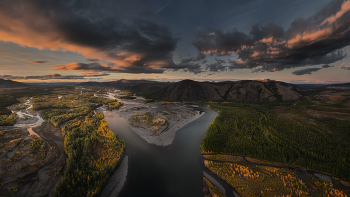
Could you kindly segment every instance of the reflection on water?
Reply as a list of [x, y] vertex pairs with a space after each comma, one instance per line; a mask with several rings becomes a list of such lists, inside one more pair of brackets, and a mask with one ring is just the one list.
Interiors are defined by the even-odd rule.
[[115, 111], [104, 111], [105, 118], [111, 130], [116, 133], [119, 137], [125, 141], [126, 145], [125, 153], [128, 157], [128, 171], [126, 183], [118, 196], [203, 196], [203, 189], [202, 180], [204, 167], [200, 150], [200, 145], [208, 127], [218, 114], [214, 111], [207, 108], [200, 107], [199, 110], [207, 112], [203, 116], [192, 122], [186, 125], [178, 131], [172, 144], [165, 147], [149, 144], [130, 129], [126, 120], [115, 113]]

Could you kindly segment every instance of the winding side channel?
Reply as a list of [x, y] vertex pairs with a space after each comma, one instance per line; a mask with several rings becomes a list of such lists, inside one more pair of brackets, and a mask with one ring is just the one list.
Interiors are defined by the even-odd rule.
[[109, 128], [125, 141], [126, 145], [125, 153], [128, 160], [127, 175], [125, 183], [118, 196], [126, 196], [130, 197], [135, 196], [165, 196], [169, 197], [174, 196], [203, 196], [203, 186], [202, 182], [204, 167], [202, 156], [200, 150], [200, 146], [205, 133], [208, 127], [216, 117], [218, 113], [210, 109], [203, 107], [197, 109], [206, 113], [196, 120], [187, 124], [177, 132], [176, 136], [172, 144], [168, 146], [160, 146], [149, 144], [129, 128], [127, 121], [116, 114], [112, 111], [105, 111], [105, 118], [108, 124]]

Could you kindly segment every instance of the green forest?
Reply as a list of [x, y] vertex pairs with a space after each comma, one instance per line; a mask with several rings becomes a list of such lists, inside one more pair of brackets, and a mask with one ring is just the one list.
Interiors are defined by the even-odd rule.
[[98, 97], [96, 97], [92, 94], [86, 94], [80, 98], [82, 98], [82, 100], [87, 101], [94, 103], [104, 104], [107, 105], [108, 110], [116, 109], [120, 109], [118, 108], [124, 104], [121, 102], [119, 102], [115, 99], [110, 99]]
[[[340, 105], [329, 104], [321, 102], [315, 105], [318, 99], [314, 98], [315, 102], [305, 98], [296, 101], [255, 103], [223, 102], [207, 102], [202, 104], [207, 106], [219, 112], [218, 116], [210, 126], [202, 143], [202, 149], [204, 153], [223, 153], [235, 155], [247, 156], [267, 161], [271, 161], [283, 163], [292, 166], [301, 166], [313, 170], [329, 173], [334, 175], [346, 181], [350, 181], [350, 123], [349, 119], [350, 111]], [[342, 112], [336, 114], [333, 111]]]
[[15, 113], [8, 115], [0, 115], [0, 126], [13, 126], [16, 122], [18, 118], [18, 115]]
[[20, 110], [25, 108], [27, 107], [23, 104], [26, 100], [28, 98], [31, 96], [37, 95], [41, 95], [50, 94], [50, 91], [42, 91], [35, 90], [28, 92], [24, 92], [14, 93], [2, 95], [0, 97], [0, 126], [13, 126], [16, 122], [19, 116], [15, 113], [12, 113], [11, 109], [6, 108], [12, 105], [17, 104], [15, 108], [16, 110]]
[[[64, 139], [64, 148], [65, 152], [68, 157], [66, 170], [62, 178], [55, 189], [54, 196], [98, 196], [106, 182], [118, 163], [124, 149], [124, 142], [121, 140], [109, 129], [102, 113], [94, 113], [95, 109], [103, 104], [118, 103], [119, 107], [122, 103], [118, 102], [113, 99], [99, 98], [94, 97], [93, 94], [78, 94], [73, 90], [64, 90], [60, 91], [55, 91], [54, 94], [31, 98], [34, 110], [43, 109], [41, 116], [55, 127], [59, 127], [63, 124], [62, 131], [62, 136]], [[58, 95], [64, 95], [59, 99]], [[97, 104], [92, 104], [88, 102], [99, 103]]]
[[55, 190], [54, 196], [97, 196], [101, 191], [104, 186], [118, 163], [124, 148], [124, 142], [117, 137], [108, 127], [101, 113], [97, 113], [94, 120], [93, 117], [86, 116], [84, 120], [76, 120], [67, 122], [63, 128], [64, 144], [65, 153], [68, 155], [67, 167], [63, 177], [59, 183]]
[[[0, 125], [14, 125], [18, 118], [17, 113], [13, 113], [6, 107], [15, 104], [14, 108], [18, 110], [28, 107], [23, 104], [28, 98], [33, 105], [31, 112], [35, 112], [41, 110], [41, 117], [57, 128], [62, 127], [62, 136], [64, 140], [64, 150], [67, 157], [66, 169], [54, 192], [54, 196], [98, 196], [112, 173], [115, 169], [122, 155], [125, 146], [124, 141], [120, 139], [109, 129], [102, 113], [94, 113], [95, 109], [105, 104], [108, 109], [112, 109], [119, 108], [123, 103], [119, 102], [114, 99], [98, 98], [89, 93], [81, 93], [74, 89], [64, 88], [48, 92], [36, 94], [36, 92], [20, 94], [7, 95], [1, 98], [3, 102], [0, 105]], [[31, 150], [37, 150], [40, 145], [35, 139], [31, 145]]]

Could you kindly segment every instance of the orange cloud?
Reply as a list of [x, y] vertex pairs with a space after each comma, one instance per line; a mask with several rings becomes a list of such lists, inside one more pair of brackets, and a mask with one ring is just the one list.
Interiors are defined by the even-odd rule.
[[[168, 64], [172, 61], [171, 56], [172, 51], [175, 49], [177, 41], [167, 29], [151, 22], [126, 26], [125, 24], [120, 23], [116, 24], [126, 28], [122, 31], [118, 27], [110, 26], [117, 23], [110, 23], [110, 18], [95, 17], [93, 22], [88, 16], [83, 16], [69, 10], [59, 14], [59, 10], [65, 8], [66, 4], [61, 3], [57, 3], [58, 8], [51, 5], [47, 7], [25, 0], [23, 1], [8, 1], [1, 3], [0, 14], [0, 40], [7, 42], [12, 42], [23, 46], [34, 47], [42, 50], [47, 49], [57, 51], [70, 51], [79, 53], [90, 59], [106, 60], [114, 63], [121, 68], [135, 66], [151, 66], [158, 67], [159, 63]], [[157, 54], [160, 47], [163, 47], [162, 55]], [[157, 32], [149, 31], [156, 27], [160, 27]], [[143, 45], [141, 49], [137, 48], [139, 42]], [[95, 38], [100, 40], [93, 41]], [[87, 14], [95, 14], [87, 12]], [[83, 23], [81, 29], [80, 24]], [[163, 46], [166, 42], [166, 47]]]
[[208, 55], [212, 53], [217, 53], [217, 50], [210, 50], [206, 51], [201, 52], [206, 55]]
[[138, 61], [142, 58], [141, 57], [137, 55], [133, 55], [131, 56], [130, 56], [124, 59], [124, 61], [133, 62]]
[[330, 28], [324, 28], [326, 29], [319, 30], [312, 32], [303, 32], [303, 34], [298, 34], [293, 38], [287, 41], [287, 46], [290, 48], [294, 47], [297, 44], [302, 41], [314, 41], [320, 39], [321, 39], [326, 36], [331, 34], [334, 31]]
[[350, 11], [350, 0], [347, 0], [343, 2], [343, 3], [340, 10], [335, 14], [325, 19], [321, 24], [314, 27], [314, 30], [309, 31], [298, 34], [293, 38], [289, 39], [287, 42], [287, 47], [291, 48], [295, 47], [298, 43], [303, 42], [312, 42], [316, 41], [321, 40], [332, 34], [338, 28], [344, 25], [343, 22], [340, 22], [336, 23], [337, 19], [338, 19], [343, 16], [346, 12]]
[[30, 9], [34, 9], [32, 14], [23, 14], [26, 15], [19, 18], [10, 17], [2, 12], [0, 12], [0, 25], [7, 28], [0, 28], [0, 40], [8, 42], [12, 42], [18, 44], [22, 46], [34, 47], [43, 50], [45, 49], [61, 51], [70, 51], [79, 53], [87, 57], [94, 58], [102, 58], [106, 59], [108, 57], [106, 55], [102, 54], [97, 50], [93, 48], [89, 47], [72, 44], [64, 38], [64, 36], [60, 34], [56, 27], [51, 24], [49, 20], [35, 13], [39, 13], [40, 12], [33, 7]]
[[72, 62], [72, 63], [60, 65], [57, 65], [53, 66], [54, 70], [60, 70], [64, 71], [71, 70], [77, 70], [79, 67], [79, 63], [75, 62]]
[[327, 23], [333, 23], [339, 18], [344, 15], [344, 14], [350, 10], [350, 2], [349, 0], [345, 0], [347, 1], [343, 2], [342, 7], [341, 5], [341, 10], [336, 13], [337, 14], [330, 16], [332, 17], [329, 17], [322, 22], [321, 25], [323, 25]]
[[218, 50], [209, 50], [201, 52], [205, 55], [210, 55], [208, 54], [216, 53], [222, 55], [227, 55], [232, 53], [235, 51], [231, 51], [225, 50], [227, 51], [221, 50], [223, 51], [218, 52]]

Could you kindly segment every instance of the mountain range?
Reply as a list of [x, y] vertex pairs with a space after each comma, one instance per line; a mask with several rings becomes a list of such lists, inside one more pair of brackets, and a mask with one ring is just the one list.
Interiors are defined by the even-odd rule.
[[14, 81], [10, 80], [0, 79], [0, 88], [11, 88], [24, 87], [28, 87], [28, 85], [24, 83]]
[[266, 101], [289, 100], [294, 100], [299, 98], [302, 96], [299, 92], [298, 86], [291, 84], [270, 80], [259, 81], [253, 80], [233, 81], [217, 82], [200, 82], [189, 80], [184, 80], [170, 85], [160, 90], [154, 92], [149, 95], [149, 98], [167, 101], [246, 101], [250, 102], [257, 101]]
[[[127, 90], [145, 95], [149, 98], [166, 101], [245, 101], [249, 102], [260, 101], [271, 101], [294, 100], [300, 98], [305, 92], [318, 91], [322, 91], [326, 89], [350, 89], [350, 83], [324, 85], [316, 84], [310, 84], [298, 85], [272, 80], [250, 80], [234, 81], [212, 82], [199, 82], [187, 79], [179, 82], [161, 82], [146, 80], [130, 80], [122, 79], [120, 80], [105, 82], [87, 82], [79, 83], [75, 82], [71, 83], [56, 83], [58, 84], [46, 83], [43, 85], [39, 84], [35, 84], [35, 86], [46, 86], [50, 85], [55, 86], [65, 86], [70, 85], [74, 86], [95, 87], [111, 87], [123, 90]], [[33, 87], [27, 84], [9, 80], [0, 79], [0, 88]]]
[[77, 84], [77, 86], [92, 87], [111, 87], [125, 90], [129, 90], [131, 91], [140, 93], [145, 94], [159, 90], [171, 84], [174, 84], [171, 82], [161, 82], [145, 80], [131, 80], [121, 79], [121, 80], [106, 82], [85, 82]]

